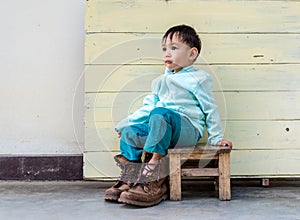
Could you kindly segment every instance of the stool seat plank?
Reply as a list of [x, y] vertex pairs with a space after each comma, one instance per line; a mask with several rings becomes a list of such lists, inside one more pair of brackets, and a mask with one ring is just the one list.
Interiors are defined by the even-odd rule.
[[205, 145], [207, 146], [201, 145], [197, 145], [194, 147], [186, 147], [169, 149], [168, 152], [170, 154], [183, 154], [194, 153], [192, 154], [199, 153], [204, 154], [209, 153], [216, 152], [214, 153], [225, 152], [230, 152], [231, 150], [231, 148], [227, 146], [223, 146]]

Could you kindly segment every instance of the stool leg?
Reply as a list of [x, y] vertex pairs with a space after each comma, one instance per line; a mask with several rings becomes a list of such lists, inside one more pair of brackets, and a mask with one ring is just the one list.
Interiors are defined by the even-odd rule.
[[170, 180], [169, 184], [170, 186], [170, 200], [177, 201], [182, 199], [181, 192], [181, 162], [180, 155], [178, 154], [169, 154], [169, 158], [170, 176], [169, 174]]
[[228, 153], [220, 153], [219, 156], [219, 199], [222, 200], [230, 200], [231, 198], [231, 194], [230, 175], [230, 153], [226, 152]]

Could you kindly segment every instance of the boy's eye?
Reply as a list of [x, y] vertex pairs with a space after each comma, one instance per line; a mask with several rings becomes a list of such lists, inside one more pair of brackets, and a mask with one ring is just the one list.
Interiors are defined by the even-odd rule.
[[171, 49], [174, 50], [176, 50], [178, 48], [174, 46], [173, 45]]
[[162, 50], [164, 53], [167, 49], [163, 47]]

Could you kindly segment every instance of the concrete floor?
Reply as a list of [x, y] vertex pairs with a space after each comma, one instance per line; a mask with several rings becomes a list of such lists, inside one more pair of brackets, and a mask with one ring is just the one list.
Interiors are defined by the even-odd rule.
[[185, 181], [183, 184], [183, 200], [178, 202], [170, 201], [164, 201], [160, 205], [148, 208], [139, 208], [126, 205], [107, 202], [103, 201], [104, 190], [112, 184], [92, 181], [60, 182], [28, 182], [0, 181], [0, 219], [4, 219], [8, 220], [17, 219], [25, 220], [30, 219], [42, 220], [47, 219], [56, 220], [63, 219], [82, 220], [86, 219], [91, 220], [95, 219], [99, 220], [104, 219], [133, 219], [137, 218], [143, 220], [154, 219], [158, 220], [163, 219], [203, 219], [207, 220], [228, 219], [287, 219], [291, 220], [296, 219], [300, 220], [300, 180], [288, 181], [271, 181], [271, 186], [267, 188], [261, 187], [258, 180], [246, 181], [241, 182], [236, 180], [232, 184], [232, 200], [227, 202], [218, 201], [212, 182], [206, 181]]

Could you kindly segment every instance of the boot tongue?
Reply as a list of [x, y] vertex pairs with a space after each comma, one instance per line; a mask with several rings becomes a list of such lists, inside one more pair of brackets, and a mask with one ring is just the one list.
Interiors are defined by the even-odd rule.
[[129, 190], [130, 188], [130, 186], [128, 184], [124, 183], [122, 184], [124, 185], [122, 185], [118, 188], [122, 191]]
[[118, 164], [122, 164], [128, 162], [129, 162], [129, 160], [123, 156], [121, 155], [116, 155], [114, 158], [114, 159]]
[[143, 151], [141, 158], [141, 161], [144, 163], [148, 163], [151, 159], [153, 155], [154, 154], [149, 152]]

